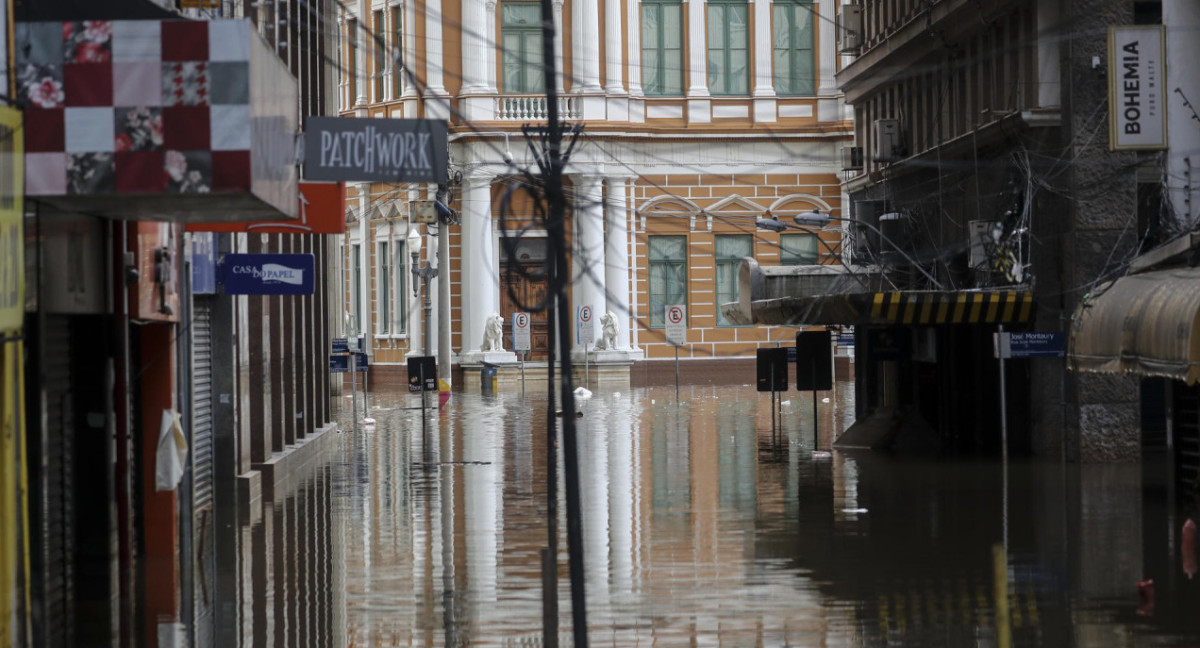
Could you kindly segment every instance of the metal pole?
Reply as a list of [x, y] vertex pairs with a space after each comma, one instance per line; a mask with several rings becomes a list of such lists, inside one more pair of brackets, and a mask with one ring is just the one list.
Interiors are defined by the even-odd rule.
[[[440, 279], [438, 283], [438, 307], [439, 319], [438, 342], [438, 378], [448, 386], [452, 384], [451, 347], [451, 287], [449, 271], [449, 222], [444, 221], [439, 224], [437, 237], [438, 241], [437, 266]], [[447, 274], [443, 276], [439, 274], [443, 268], [447, 269]]]
[[1001, 409], [1000, 414], [1002, 438], [1002, 461], [1007, 468], [1007, 410], [1006, 397], [1004, 343], [1004, 329], [1003, 325], [999, 325], [999, 334], [997, 340], [997, 348], [999, 360], [1000, 400]]
[[771, 364], [770, 381], [770, 385], [771, 405], [770, 410], [772, 418], [771, 421], [771, 438], [773, 447], [777, 445], [777, 436], [775, 398], [775, 371], [774, 363]]
[[585, 386], [590, 386], [590, 369], [589, 356], [588, 351], [589, 343], [585, 342], [585, 350], [584, 354], [585, 364]]
[[679, 397], [679, 359], [678, 350], [679, 346], [675, 344], [675, 385], [676, 399], [678, 403]]
[[526, 351], [522, 350], [521, 353], [521, 361], [520, 365], [521, 369], [522, 396], [524, 397], [525, 391], [525, 372], [524, 368], [525, 362], [525, 355]]
[[815, 362], [810, 365], [810, 372], [813, 388], [812, 396], [813, 400], [814, 428], [814, 440], [813, 453], [819, 451], [819, 423], [817, 397], [817, 391], [815, 377]]
[[356, 351], [350, 352], [350, 371], [352, 379], [352, 430], [357, 430], [358, 421], [357, 410], [357, 401], [356, 360]]

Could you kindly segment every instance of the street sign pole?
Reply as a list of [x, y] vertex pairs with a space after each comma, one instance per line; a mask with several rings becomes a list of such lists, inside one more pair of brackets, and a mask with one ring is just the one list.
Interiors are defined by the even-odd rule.
[[665, 334], [667, 341], [675, 347], [675, 372], [676, 400], [679, 401], [679, 365], [678, 350], [681, 345], [686, 342], [687, 335], [686, 326], [686, 311], [684, 305], [666, 305], [664, 314], [665, 326]]
[[356, 364], [356, 353], [351, 352], [349, 361], [350, 363], [350, 371], [352, 379], [352, 430], [357, 430], [358, 417], [357, 416], [357, 392], [356, 375], [357, 371]]

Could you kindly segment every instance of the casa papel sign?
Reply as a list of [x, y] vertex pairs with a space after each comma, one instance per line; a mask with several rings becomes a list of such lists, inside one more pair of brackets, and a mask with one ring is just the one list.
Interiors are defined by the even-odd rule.
[[1110, 147], [1114, 150], [1154, 150], [1167, 148], [1166, 107], [1164, 88], [1166, 82], [1163, 25], [1150, 26], [1110, 26], [1108, 67], [1110, 88]]
[[311, 295], [314, 291], [314, 256], [310, 254], [226, 254], [219, 270], [225, 294], [262, 295]]
[[447, 180], [448, 144], [448, 126], [446, 120], [370, 118], [310, 117], [307, 121], [304, 142], [304, 179], [312, 181], [400, 182], [441, 183]]

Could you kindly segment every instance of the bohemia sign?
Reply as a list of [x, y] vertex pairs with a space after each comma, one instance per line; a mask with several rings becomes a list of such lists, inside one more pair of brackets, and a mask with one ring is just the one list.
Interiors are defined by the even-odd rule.
[[1163, 27], [1158, 26], [1130, 26], [1110, 27], [1108, 66], [1110, 89], [1110, 147], [1114, 150], [1155, 150], [1167, 148], [1166, 107], [1164, 92], [1165, 77]]
[[310, 254], [226, 254], [223, 259], [221, 273], [225, 294], [264, 295], [311, 295], [314, 291], [314, 256]]
[[306, 122], [304, 176], [306, 180], [327, 181], [410, 182], [440, 183], [446, 181], [448, 156], [448, 126], [446, 120], [358, 118], [310, 117]]

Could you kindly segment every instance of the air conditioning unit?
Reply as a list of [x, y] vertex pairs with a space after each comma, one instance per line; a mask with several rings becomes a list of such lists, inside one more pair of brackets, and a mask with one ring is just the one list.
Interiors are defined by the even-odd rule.
[[435, 205], [435, 201], [429, 200], [419, 200], [410, 203], [410, 222], [414, 224], [437, 224], [437, 211]]
[[862, 6], [854, 3], [843, 5], [838, 16], [837, 29], [837, 45], [839, 53], [855, 53], [862, 47], [863, 34]]
[[841, 149], [842, 157], [842, 169], [845, 171], [859, 171], [864, 168], [863, 151], [862, 147], [856, 146], [848, 146]]
[[876, 119], [874, 123], [874, 135], [873, 158], [877, 161], [885, 162], [893, 160], [899, 157], [901, 144], [899, 119]]

